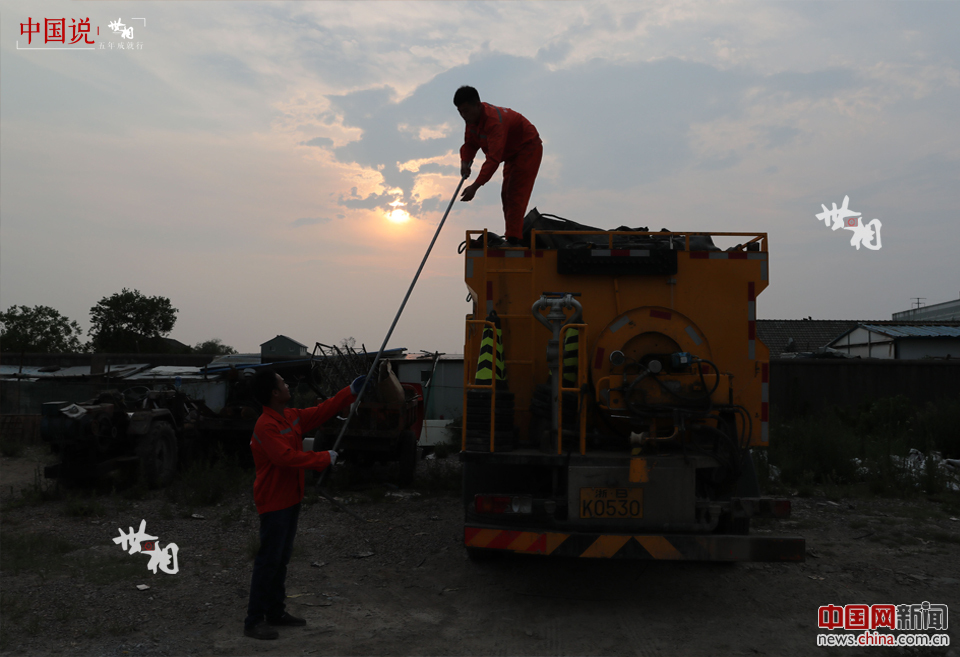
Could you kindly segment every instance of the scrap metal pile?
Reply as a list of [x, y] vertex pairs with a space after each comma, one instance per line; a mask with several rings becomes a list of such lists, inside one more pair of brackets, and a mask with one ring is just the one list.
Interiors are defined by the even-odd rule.
[[[368, 354], [363, 344], [359, 352], [346, 342], [339, 347], [327, 345], [317, 342], [313, 353], [310, 380], [317, 392], [326, 398], [333, 397], [339, 390], [350, 385], [356, 377], [367, 375], [370, 367], [376, 354]], [[380, 401], [378, 393], [380, 377], [384, 375], [385, 361], [381, 361], [380, 369], [367, 384], [363, 399], [369, 401]]]

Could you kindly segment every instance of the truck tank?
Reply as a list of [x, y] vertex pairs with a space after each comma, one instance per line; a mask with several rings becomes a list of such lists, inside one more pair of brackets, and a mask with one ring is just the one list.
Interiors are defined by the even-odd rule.
[[[463, 432], [462, 436], [464, 545], [474, 559], [500, 551], [559, 556], [736, 561], [803, 561], [804, 539], [791, 536], [749, 535], [751, 518], [788, 518], [791, 501], [760, 496], [751, 452], [768, 445], [768, 349], [756, 336], [756, 300], [769, 283], [767, 234], [648, 231], [644, 229], [599, 230], [533, 211], [525, 221], [531, 249], [499, 245], [488, 231], [468, 231], [464, 245], [465, 279], [475, 309], [466, 319]], [[713, 238], [737, 243], [722, 251]]]

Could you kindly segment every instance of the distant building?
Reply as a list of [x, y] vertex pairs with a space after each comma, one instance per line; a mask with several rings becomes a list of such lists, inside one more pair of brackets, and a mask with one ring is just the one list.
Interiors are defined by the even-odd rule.
[[284, 335], [278, 335], [274, 338], [261, 344], [261, 363], [268, 363], [283, 360], [288, 360], [306, 358], [310, 356], [307, 346]]
[[800, 320], [756, 320], [757, 337], [769, 348], [771, 359], [777, 359], [785, 352], [814, 352], [828, 345], [835, 339], [860, 323], [856, 320], [821, 320], [804, 319]]
[[831, 342], [828, 346], [851, 356], [859, 356], [865, 358], [895, 359], [904, 360], [930, 358], [960, 358], [960, 321], [941, 324], [929, 323], [924, 324], [888, 322], [889, 323], [860, 323]]
[[904, 311], [891, 314], [894, 321], [960, 321], [960, 299], [955, 300]]

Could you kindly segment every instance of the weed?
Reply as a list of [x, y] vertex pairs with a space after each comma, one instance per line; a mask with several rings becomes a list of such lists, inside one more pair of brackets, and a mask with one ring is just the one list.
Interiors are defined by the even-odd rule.
[[223, 525], [228, 525], [235, 522], [239, 522], [242, 518], [243, 508], [242, 506], [236, 506], [220, 515], [220, 520]]
[[6, 457], [18, 457], [23, 454], [25, 446], [21, 432], [17, 431], [11, 431], [0, 434], [0, 454]]
[[927, 453], [934, 450], [941, 452], [946, 458], [960, 458], [960, 432], [956, 431], [960, 423], [960, 397], [950, 400], [941, 400], [937, 402], [929, 402], [917, 412], [914, 424], [917, 440], [915, 445], [911, 445]]
[[75, 545], [57, 536], [52, 535], [25, 533], [8, 532], [0, 533], [0, 568], [5, 575], [16, 574], [22, 571], [38, 571], [42, 568], [49, 569], [63, 563], [63, 555], [77, 549]]
[[48, 501], [62, 500], [64, 496], [64, 491], [61, 487], [59, 480], [49, 480], [43, 475], [39, 466], [36, 467], [34, 477], [34, 483], [22, 489], [20, 497], [5, 500], [2, 507], [4, 511], [21, 507], [38, 505]]
[[417, 479], [417, 489], [426, 492], [438, 493], [457, 492], [461, 490], [462, 484], [461, 472], [459, 468], [453, 467], [447, 462], [439, 461], [428, 461]]
[[177, 481], [165, 490], [165, 496], [168, 501], [179, 504], [194, 507], [212, 506], [225, 500], [235, 498], [252, 489], [253, 473], [241, 466], [236, 457], [226, 456], [221, 448], [211, 461], [196, 461], [181, 473]]
[[[854, 409], [834, 408], [820, 414], [793, 419], [790, 423], [772, 426], [768, 460], [757, 458], [758, 474], [768, 492], [776, 487], [769, 482], [769, 472], [774, 465], [779, 469], [781, 485], [795, 486], [800, 496], [810, 496], [822, 491], [830, 499], [839, 499], [866, 491], [873, 495], [908, 497], [921, 492], [935, 496], [947, 492], [947, 477], [938, 465], [937, 449], [945, 454], [960, 453], [960, 440], [955, 428], [960, 422], [960, 399], [931, 402], [919, 409], [906, 397], [898, 396], [865, 403]], [[909, 463], [906, 458], [913, 447], [926, 455], [924, 464]], [[863, 490], [850, 488], [862, 484]]]
[[129, 501], [146, 499], [151, 494], [148, 486], [145, 474], [142, 467], [138, 468], [136, 478], [131, 485], [123, 488], [121, 492], [122, 498]]
[[63, 510], [64, 515], [71, 517], [99, 517], [105, 515], [103, 504], [93, 496], [86, 498], [74, 495], [71, 495], [67, 497]]

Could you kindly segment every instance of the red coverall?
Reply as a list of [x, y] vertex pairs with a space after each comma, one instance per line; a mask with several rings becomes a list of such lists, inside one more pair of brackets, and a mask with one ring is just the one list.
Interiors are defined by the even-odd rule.
[[504, 162], [503, 181], [501, 194], [507, 237], [522, 238], [523, 220], [542, 158], [542, 142], [536, 129], [525, 117], [508, 108], [497, 107], [484, 102], [482, 115], [478, 124], [466, 126], [464, 143], [460, 150], [461, 162], [472, 162], [479, 148], [485, 155], [485, 160], [475, 183], [481, 186], [490, 180], [500, 164]]
[[305, 485], [305, 468], [321, 471], [327, 468], [330, 463], [328, 452], [302, 452], [303, 434], [317, 428], [355, 400], [356, 396], [346, 387], [330, 398], [311, 408], [303, 409], [286, 408], [282, 416], [271, 408], [265, 406], [256, 424], [250, 443], [256, 468], [256, 476], [254, 484], [254, 500], [259, 514], [288, 508], [303, 501]]

